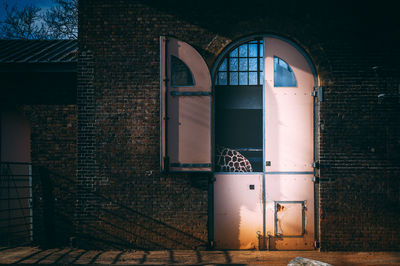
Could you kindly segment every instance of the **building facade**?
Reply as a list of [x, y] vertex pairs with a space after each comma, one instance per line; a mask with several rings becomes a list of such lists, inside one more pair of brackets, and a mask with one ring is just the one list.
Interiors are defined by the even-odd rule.
[[[399, 107], [400, 73], [397, 62], [400, 57], [396, 21], [389, 7], [374, 4], [300, 2], [273, 3], [257, 1], [235, 4], [223, 1], [124, 1], [82, 0], [79, 4], [79, 26], [76, 103], [44, 110], [28, 105], [22, 108], [37, 125], [54, 124], [52, 135], [46, 138], [31, 128], [32, 163], [57, 165], [54, 172], [69, 176], [68, 181], [55, 174], [47, 175], [53, 186], [45, 188], [46, 180], [37, 187], [53, 193], [46, 194], [49, 203], [60, 197], [66, 199], [34, 215], [37, 221], [57, 221], [68, 215], [58, 216], [48, 210], [64, 208], [70, 210], [67, 229], [53, 225], [54, 231], [64, 236], [59, 245], [70, 243], [89, 248], [181, 249], [237, 249], [298, 250], [310, 249], [360, 251], [398, 250], [400, 235], [398, 224], [400, 209], [399, 161], [400, 157]], [[49, 162], [41, 151], [45, 139], [52, 150], [59, 143], [66, 143]], [[39, 237], [47, 234], [44, 229], [35, 235], [38, 242], [56, 243]], [[60, 139], [53, 138], [61, 132], [68, 134]], [[40, 119], [37, 114], [46, 114], [46, 121]], [[50, 118], [59, 116], [59, 124]]]

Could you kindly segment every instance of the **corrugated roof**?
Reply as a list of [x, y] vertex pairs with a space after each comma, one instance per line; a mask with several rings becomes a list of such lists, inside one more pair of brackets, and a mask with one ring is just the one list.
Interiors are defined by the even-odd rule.
[[76, 40], [0, 40], [0, 63], [56, 63], [77, 62], [78, 45]]

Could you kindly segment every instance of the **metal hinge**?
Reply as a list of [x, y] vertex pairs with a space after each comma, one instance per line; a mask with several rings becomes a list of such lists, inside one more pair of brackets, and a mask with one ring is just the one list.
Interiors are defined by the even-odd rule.
[[313, 168], [317, 169], [321, 168], [320, 167], [319, 161], [314, 161], [311, 165]]
[[323, 87], [321, 86], [316, 86], [318, 87], [314, 87], [313, 92], [312, 90], [311, 96], [316, 97], [317, 97], [318, 101], [322, 102], [323, 100]]
[[314, 241], [313, 245], [315, 249], [316, 247], [316, 249], [320, 248], [320, 244], [319, 241]]

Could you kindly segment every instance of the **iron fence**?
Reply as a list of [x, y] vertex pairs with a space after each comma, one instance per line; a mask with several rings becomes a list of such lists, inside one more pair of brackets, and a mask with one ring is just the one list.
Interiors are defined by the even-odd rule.
[[33, 223], [32, 200], [32, 167], [31, 163], [25, 162], [0, 162], [0, 245], [12, 246], [19, 245], [27, 245], [32, 243], [33, 239]]

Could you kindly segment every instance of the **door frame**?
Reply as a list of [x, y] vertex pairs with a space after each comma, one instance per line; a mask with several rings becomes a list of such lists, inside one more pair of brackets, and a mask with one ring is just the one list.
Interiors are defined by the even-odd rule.
[[[212, 86], [212, 95], [215, 96], [215, 84], [218, 70], [220, 65], [227, 54], [237, 47], [246, 42], [256, 39], [262, 39], [265, 37], [275, 38], [283, 41], [294, 47], [306, 60], [309, 65], [313, 75], [314, 83], [313, 90], [320, 85], [316, 69], [310, 57], [302, 47], [291, 39], [279, 35], [268, 33], [262, 33], [258, 34], [254, 34], [242, 37], [234, 40], [223, 49], [217, 57], [210, 70]], [[215, 171], [215, 155], [212, 154], [213, 175], [209, 183], [208, 200], [208, 238], [210, 247], [214, 248], [214, 185], [215, 179], [214, 175]], [[314, 98], [313, 105], [313, 161], [315, 162], [319, 161], [319, 129], [319, 101]], [[314, 239], [319, 242], [320, 233], [319, 230], [319, 186], [317, 182], [314, 182]], [[263, 178], [262, 182], [263, 188], [263, 236], [266, 236], [266, 219], [265, 214], [266, 210], [265, 179], [265, 171], [262, 172]], [[212, 106], [211, 110], [212, 118], [211, 124], [212, 132], [212, 145], [211, 150], [214, 151], [215, 141], [215, 97], [212, 97]], [[263, 132], [265, 136], [265, 81], [263, 87]], [[314, 177], [319, 176], [318, 169], [314, 166]], [[263, 237], [263, 249], [266, 249], [266, 237]], [[263, 164], [265, 163], [265, 149], [263, 153]], [[265, 137], [263, 137], [263, 147], [265, 148]]]

